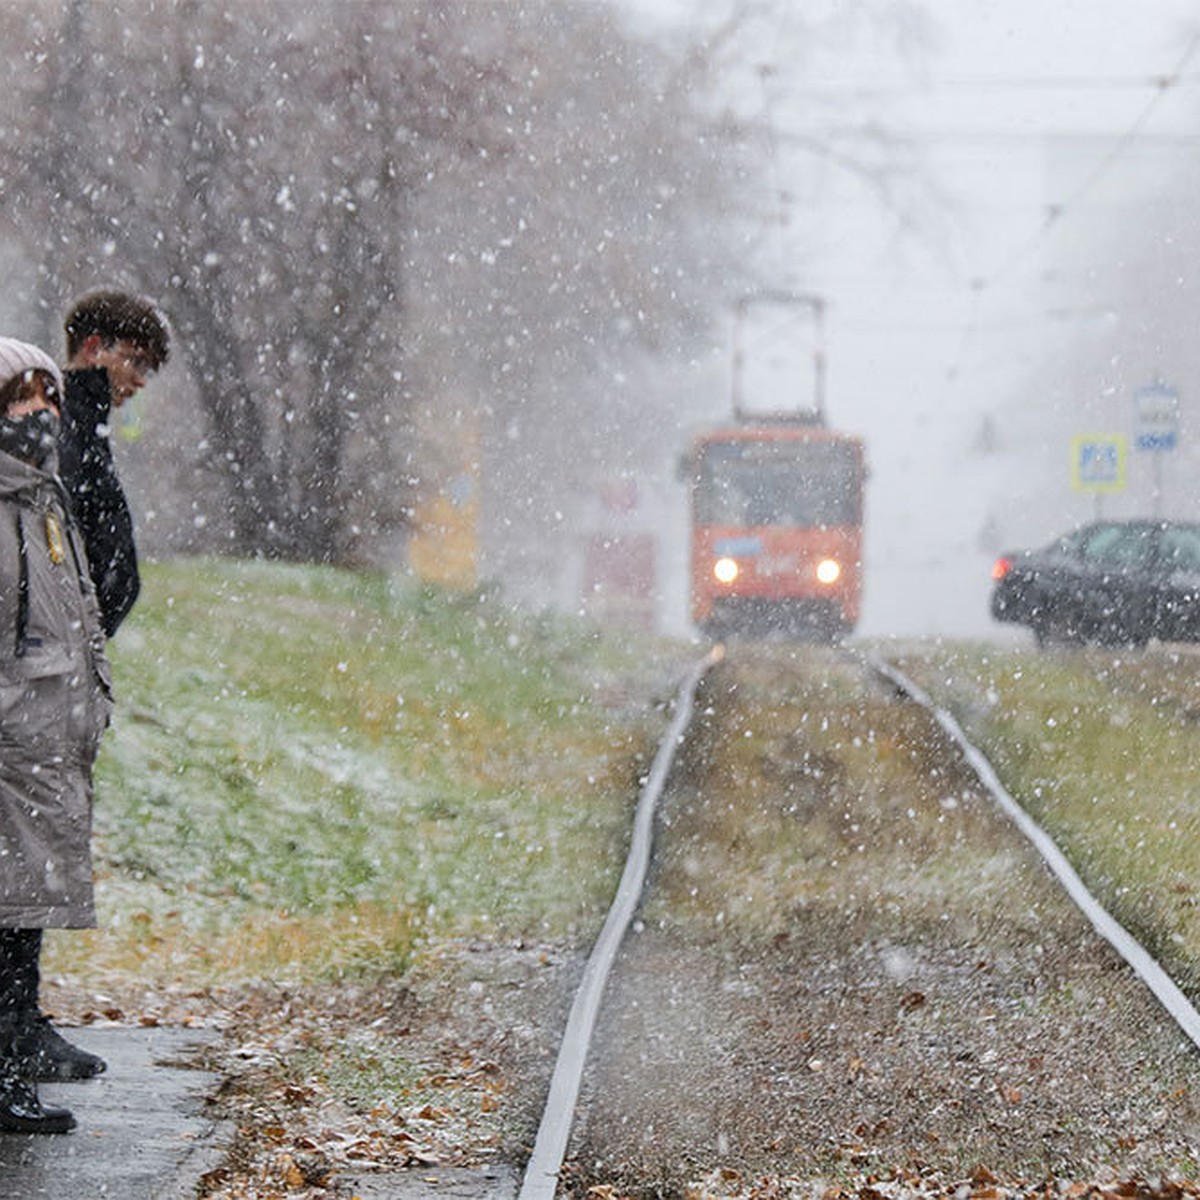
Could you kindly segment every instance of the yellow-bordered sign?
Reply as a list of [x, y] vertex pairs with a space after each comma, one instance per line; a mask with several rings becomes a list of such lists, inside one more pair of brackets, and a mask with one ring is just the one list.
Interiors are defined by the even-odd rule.
[[1126, 488], [1128, 447], [1126, 438], [1119, 434], [1084, 434], [1073, 437], [1071, 447], [1071, 483], [1074, 490], [1096, 492], [1116, 492]]

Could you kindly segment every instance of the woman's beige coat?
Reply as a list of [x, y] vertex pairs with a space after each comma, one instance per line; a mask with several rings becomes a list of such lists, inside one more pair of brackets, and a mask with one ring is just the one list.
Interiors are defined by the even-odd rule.
[[111, 683], [96, 601], [80, 539], [68, 515], [65, 496], [53, 473], [54, 459], [42, 471], [0, 451], [0, 927], [37, 928], [94, 926], [92, 852], [92, 766], [112, 709]]

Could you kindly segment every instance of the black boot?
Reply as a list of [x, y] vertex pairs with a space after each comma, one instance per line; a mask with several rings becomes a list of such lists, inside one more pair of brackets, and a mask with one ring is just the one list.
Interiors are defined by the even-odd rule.
[[20, 1075], [36, 1082], [61, 1082], [92, 1078], [107, 1069], [103, 1059], [68, 1042], [41, 1013], [39, 1007], [40, 973], [40, 956], [43, 938], [41, 929], [0, 929], [0, 1018], [13, 1020], [11, 1025], [6, 1024], [15, 1038], [13, 1053], [20, 1063]]
[[35, 1012], [20, 1014], [17, 1023], [14, 1044], [17, 1057], [21, 1060], [23, 1073], [36, 1082], [66, 1082], [92, 1078], [106, 1071], [107, 1065], [104, 1059], [69, 1042], [50, 1024], [50, 1019]]
[[[39, 1099], [31, 1065], [17, 1049], [18, 1014], [12, 1009], [10, 996], [8, 1005], [0, 1004], [0, 1133], [65, 1133], [74, 1128], [75, 1120], [70, 1111], [63, 1108], [43, 1105]], [[11, 977], [4, 982], [11, 983]]]
[[41, 1105], [35, 1083], [15, 1050], [15, 1022], [12, 1014], [0, 1014], [0, 1133], [65, 1133], [75, 1127], [75, 1120], [67, 1109]]
[[49, 1134], [67, 1133], [77, 1124], [69, 1109], [42, 1104], [39, 1099], [35, 1084], [31, 1081], [17, 1077], [11, 1068], [0, 1079], [0, 1133]]

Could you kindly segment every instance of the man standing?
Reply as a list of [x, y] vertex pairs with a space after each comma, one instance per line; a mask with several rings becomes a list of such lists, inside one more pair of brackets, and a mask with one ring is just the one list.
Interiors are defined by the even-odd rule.
[[[58, 473], [66, 489], [82, 539], [106, 637], [111, 637], [134, 605], [140, 586], [132, 519], [115, 467], [109, 435], [110, 410], [122, 407], [169, 358], [169, 332], [165, 319], [149, 301], [118, 291], [96, 291], [83, 296], [71, 307], [64, 322], [67, 356], [58, 443]], [[10, 981], [17, 1017], [18, 1047], [38, 1082], [91, 1078], [107, 1069], [103, 1059], [66, 1041], [39, 1010], [41, 929], [22, 929], [0, 944], [0, 970]]]
[[132, 520], [115, 468], [109, 436], [109, 416], [143, 387], [148, 377], [169, 359], [169, 334], [165, 319], [149, 301], [122, 292], [101, 291], [86, 294], [72, 306], [65, 321], [67, 359], [58, 470], [71, 499], [84, 542], [99, 602], [105, 634], [111, 637], [134, 605], [140, 586]]

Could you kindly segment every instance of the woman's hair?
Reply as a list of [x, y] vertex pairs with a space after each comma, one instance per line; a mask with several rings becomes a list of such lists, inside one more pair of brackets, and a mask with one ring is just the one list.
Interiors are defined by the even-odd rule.
[[0, 417], [6, 416], [11, 406], [31, 396], [39, 383], [44, 394], [57, 404], [62, 405], [56, 382], [51, 374], [47, 371], [32, 369], [16, 375], [0, 388]]

